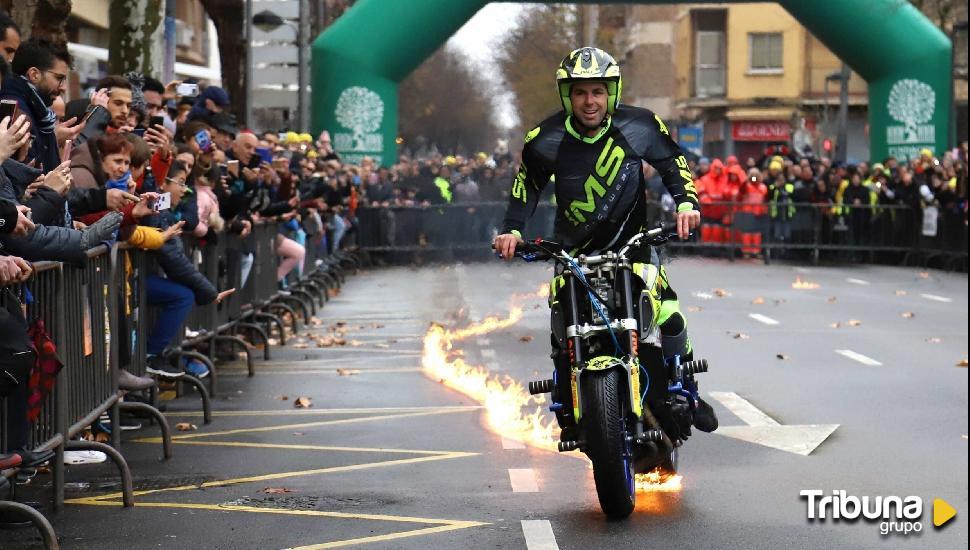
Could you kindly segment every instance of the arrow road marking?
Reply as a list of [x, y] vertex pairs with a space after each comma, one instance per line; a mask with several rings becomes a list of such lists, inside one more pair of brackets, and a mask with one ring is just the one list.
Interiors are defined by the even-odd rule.
[[723, 404], [733, 414], [745, 422], [746, 426], [720, 426], [714, 433], [740, 440], [804, 456], [808, 455], [838, 428], [839, 424], [784, 425], [771, 418], [748, 401], [733, 392], [710, 392], [709, 396]]
[[835, 350], [835, 352], [839, 354], [868, 366], [882, 366], [882, 363], [869, 357], [853, 351], [851, 350], [846, 349], [842, 350]]
[[534, 469], [529, 468], [527, 469], [509, 469], [508, 472], [513, 492], [519, 493], [526, 492], [539, 492], [538, 486]]
[[495, 359], [496, 355], [495, 349], [487, 348], [482, 350], [481, 348], [480, 353], [483, 359]]
[[849, 278], [847, 279], [846, 279], [848, 283], [865, 286], [871, 284], [867, 281], [855, 278]]
[[930, 294], [921, 294], [922, 297], [930, 300], [939, 302], [948, 303], [952, 302], [952, 299], [946, 297]]
[[776, 325], [780, 324], [779, 321], [758, 313], [750, 313], [749, 317], [764, 324], [769, 325]]

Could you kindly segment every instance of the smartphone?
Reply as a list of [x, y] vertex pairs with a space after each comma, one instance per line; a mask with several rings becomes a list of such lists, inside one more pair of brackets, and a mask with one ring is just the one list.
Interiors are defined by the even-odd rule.
[[144, 128], [135, 128], [133, 131], [134, 134], [141, 138], [144, 138], [144, 136], [146, 129]]
[[171, 206], [171, 193], [165, 192], [160, 195], [153, 205], [153, 209], [157, 212], [169, 209]]
[[199, 131], [195, 134], [195, 138], [196, 142], [200, 149], [204, 152], [209, 152], [213, 145], [210, 134], [207, 130], [204, 129]]
[[18, 104], [16, 100], [6, 99], [0, 101], [0, 120], [7, 116], [10, 119], [8, 124], [12, 124], [14, 121], [18, 112]]
[[262, 161], [264, 161], [271, 164], [273, 160], [272, 152], [267, 148], [255, 147], [255, 152], [261, 157]]
[[151, 116], [150, 119], [150, 123], [149, 127], [154, 128], [158, 126], [164, 127], [164, 117], [160, 116]]
[[86, 123], [91, 116], [95, 111], [97, 107], [98, 106], [89, 106], [85, 112], [80, 122], [82, 123]]
[[194, 97], [198, 96], [199, 92], [199, 88], [197, 84], [182, 83], [177, 86], [176, 90], [176, 94], [180, 96], [187, 97]]
[[239, 160], [228, 160], [226, 164], [227, 168], [227, 172], [231, 174], [235, 177], [239, 175]]
[[228, 175], [228, 164], [219, 164], [220, 175], [223, 177], [227, 177]]
[[69, 139], [65, 141], [62, 153], [61, 160], [63, 162], [70, 159], [72, 151], [73, 144], [73, 140]]

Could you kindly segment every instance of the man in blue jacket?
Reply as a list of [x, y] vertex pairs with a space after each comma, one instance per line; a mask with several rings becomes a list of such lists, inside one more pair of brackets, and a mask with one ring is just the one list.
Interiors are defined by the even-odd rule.
[[32, 145], [26, 161], [36, 160], [37, 166], [44, 172], [52, 170], [60, 164], [60, 157], [55, 130], [58, 119], [50, 107], [55, 98], [66, 91], [67, 78], [71, 67], [71, 58], [66, 50], [48, 41], [40, 39], [30, 39], [19, 46], [12, 64], [12, 74], [3, 81], [3, 85], [0, 89], [0, 99], [16, 99], [20, 112], [26, 115], [31, 123]]

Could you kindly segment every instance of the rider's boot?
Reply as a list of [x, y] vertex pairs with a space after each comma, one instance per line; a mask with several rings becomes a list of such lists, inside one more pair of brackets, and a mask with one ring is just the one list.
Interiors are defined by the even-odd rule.
[[[692, 350], [686, 328], [682, 328], [676, 335], [665, 335], [661, 326], [661, 345], [665, 360], [676, 355], [680, 356], [681, 363], [691, 361], [693, 357]], [[709, 433], [715, 431], [718, 427], [718, 420], [715, 412], [710, 405], [698, 396], [693, 417], [693, 424], [698, 430]]]

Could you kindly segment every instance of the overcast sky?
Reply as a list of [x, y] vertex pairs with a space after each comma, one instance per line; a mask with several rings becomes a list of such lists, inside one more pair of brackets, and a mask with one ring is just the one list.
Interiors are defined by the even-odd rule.
[[[470, 62], [480, 67], [487, 66], [492, 48], [501, 48], [501, 41], [509, 30], [515, 28], [521, 13], [528, 8], [529, 4], [498, 3], [494, 2], [485, 6], [460, 29], [448, 42], [449, 47], [456, 48], [466, 55]], [[493, 106], [496, 110], [497, 122], [501, 127], [511, 128], [519, 122], [511, 93], [506, 92], [493, 95]], [[500, 79], [491, 83], [499, 90], [502, 86]], [[492, 75], [492, 72], [482, 71], [482, 74]]]

